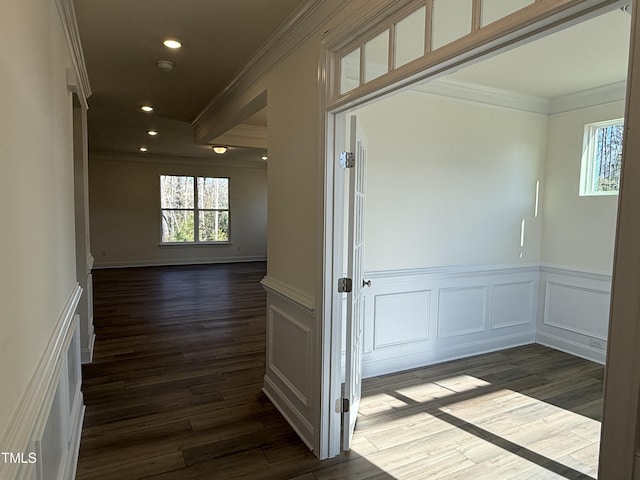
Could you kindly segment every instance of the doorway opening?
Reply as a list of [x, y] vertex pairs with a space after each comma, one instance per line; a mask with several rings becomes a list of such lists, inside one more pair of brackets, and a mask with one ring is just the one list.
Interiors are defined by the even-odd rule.
[[[538, 343], [604, 364], [605, 357], [617, 195], [580, 196], [580, 176], [587, 125], [623, 117], [630, 17], [626, 11], [617, 9], [518, 48], [348, 112], [355, 115], [369, 137], [363, 280], [372, 282], [363, 295], [362, 374], [365, 378], [526, 344]], [[591, 28], [612, 33], [606, 40], [588, 33]], [[336, 122], [336, 131], [347, 123], [340, 113]], [[589, 45], [587, 38], [598, 38], [597, 45]]]

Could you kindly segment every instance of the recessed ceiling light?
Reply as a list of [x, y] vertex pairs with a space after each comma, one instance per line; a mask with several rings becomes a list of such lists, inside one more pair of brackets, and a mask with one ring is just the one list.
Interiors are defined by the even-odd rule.
[[143, 146], [139, 148], [139, 151], [142, 152], [147, 152], [148, 150], [148, 148]]
[[158, 135], [158, 131], [154, 130], [150, 130], [146, 133], [148, 133], [148, 135], [152, 136], [156, 136]]
[[178, 49], [182, 46], [181, 42], [175, 39], [165, 39], [163, 43], [167, 48], [174, 49]]
[[267, 161], [268, 160], [268, 156], [266, 155], [264, 155], [260, 158], [264, 161]]
[[142, 107], [141, 105], [141, 110], [143, 110], [145, 112], [152, 112], [154, 109], [155, 108], [149, 105], [143, 105]]
[[214, 146], [212, 147], [213, 151], [217, 154], [222, 154], [226, 153], [227, 149], [227, 147], [223, 146]]

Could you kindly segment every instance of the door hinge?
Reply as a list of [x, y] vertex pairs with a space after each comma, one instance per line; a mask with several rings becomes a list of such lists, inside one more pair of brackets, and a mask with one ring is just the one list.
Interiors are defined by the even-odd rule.
[[340, 155], [340, 166], [343, 168], [353, 168], [355, 165], [355, 155], [351, 152], [342, 151]]
[[350, 409], [350, 400], [347, 398], [341, 398], [341, 413], [348, 413]]
[[351, 293], [352, 291], [352, 279], [347, 277], [343, 277], [338, 279], [338, 293]]

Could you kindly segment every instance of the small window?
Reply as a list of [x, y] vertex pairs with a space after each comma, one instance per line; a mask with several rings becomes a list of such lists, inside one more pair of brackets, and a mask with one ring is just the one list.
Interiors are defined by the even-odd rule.
[[178, 244], [189, 243], [226, 243], [230, 242], [229, 193], [229, 178], [160, 175], [162, 243]]
[[623, 137], [623, 118], [609, 121], [587, 124], [585, 130], [580, 185], [580, 196], [603, 195], [614, 195], [618, 193], [620, 182], [622, 159]]

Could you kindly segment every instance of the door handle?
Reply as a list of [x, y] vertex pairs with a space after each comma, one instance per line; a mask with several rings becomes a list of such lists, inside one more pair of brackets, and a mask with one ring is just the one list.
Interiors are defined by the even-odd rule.
[[371, 287], [372, 284], [371, 280], [364, 280], [363, 278], [362, 285], [364, 287]]

